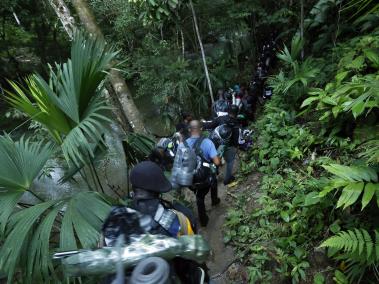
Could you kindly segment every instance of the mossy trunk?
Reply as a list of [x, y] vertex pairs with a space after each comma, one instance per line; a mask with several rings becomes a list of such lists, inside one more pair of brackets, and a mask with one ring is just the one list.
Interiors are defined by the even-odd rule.
[[[108, 91], [114, 106], [116, 108], [115, 113], [123, 128], [126, 131], [130, 129], [129, 124], [135, 133], [139, 133], [146, 134], [146, 130], [143, 121], [142, 116], [136, 106], [131, 95], [131, 93], [125, 81], [118, 70], [111, 70], [109, 77], [113, 91]], [[99, 27], [96, 23], [93, 15], [86, 1], [84, 0], [72, 0], [71, 2], [75, 9], [86, 31], [93, 35], [104, 39], [104, 35]], [[49, 0], [52, 6], [57, 14], [69, 36], [72, 37], [73, 32], [76, 29], [74, 20], [63, 0]]]

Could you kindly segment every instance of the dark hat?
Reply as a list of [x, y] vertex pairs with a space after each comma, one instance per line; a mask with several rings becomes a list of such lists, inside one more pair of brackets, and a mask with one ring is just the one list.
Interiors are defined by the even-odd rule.
[[172, 187], [170, 182], [165, 176], [161, 168], [156, 164], [150, 161], [145, 161], [138, 164], [131, 170], [130, 175], [130, 181], [133, 187], [134, 187], [154, 192], [160, 193], [164, 193], [170, 191]]

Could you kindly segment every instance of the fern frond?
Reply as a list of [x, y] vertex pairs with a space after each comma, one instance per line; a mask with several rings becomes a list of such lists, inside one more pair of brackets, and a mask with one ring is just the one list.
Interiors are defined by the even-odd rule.
[[372, 260], [377, 261], [379, 260], [379, 233], [376, 231], [374, 231], [375, 235], [375, 242], [373, 239], [367, 231], [368, 230], [355, 228], [354, 230], [342, 231], [336, 235], [329, 238], [322, 243], [319, 247], [326, 247], [335, 249], [345, 255], [349, 256], [350, 260], [357, 261], [371, 262]]

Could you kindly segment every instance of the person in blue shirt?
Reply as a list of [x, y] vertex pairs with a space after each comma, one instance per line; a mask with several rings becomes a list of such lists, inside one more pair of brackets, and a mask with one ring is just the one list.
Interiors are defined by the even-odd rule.
[[202, 165], [206, 168], [207, 166], [209, 170], [205, 169], [204, 173], [205, 171], [209, 175], [206, 180], [208, 182], [196, 183], [190, 188], [196, 195], [196, 199], [199, 219], [201, 226], [206, 226], [209, 220], [209, 219], [206, 213], [205, 204], [205, 197], [211, 190], [211, 195], [212, 205], [215, 206], [220, 203], [220, 199], [218, 197], [217, 181], [216, 174], [212, 172], [210, 168], [212, 163], [216, 166], [220, 166], [220, 159], [217, 152], [216, 148], [213, 142], [209, 139], [202, 136], [202, 126], [200, 121], [196, 120], [192, 120], [189, 125], [190, 134], [190, 138], [186, 139], [186, 141], [189, 147], [194, 148], [200, 143], [199, 147], [201, 151], [201, 157], [203, 161]]

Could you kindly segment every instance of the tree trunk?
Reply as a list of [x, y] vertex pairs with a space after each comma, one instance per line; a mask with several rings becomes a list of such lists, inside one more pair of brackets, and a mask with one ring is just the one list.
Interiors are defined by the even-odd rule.
[[[304, 0], [300, 0], [301, 7], [301, 11], [300, 28], [300, 36], [302, 41], [304, 42]], [[303, 47], [301, 51], [301, 58], [303, 61], [304, 57], [304, 45], [303, 43]]]
[[185, 44], [183, 31], [184, 30], [180, 29], [181, 41], [182, 53], [183, 59], [185, 55]]
[[75, 21], [73, 17], [72, 18], [68, 8], [63, 0], [49, 0], [50, 3], [61, 22], [70, 39], [71, 40], [72, 40], [74, 35], [75, 29]]
[[[110, 74], [110, 80], [113, 88], [120, 102], [124, 112], [133, 129], [137, 133], [147, 133], [143, 122], [142, 117], [133, 100], [129, 89], [125, 81], [121, 75], [119, 71], [112, 70]], [[72, 0], [72, 3], [75, 8], [80, 19], [87, 31], [91, 33], [100, 37], [104, 38], [104, 37], [100, 29], [96, 23], [94, 17], [85, 0]]]
[[[125, 131], [130, 128], [126, 124], [127, 120], [134, 131], [134, 132], [146, 134], [146, 129], [145, 129], [141, 114], [135, 105], [130, 92], [124, 80], [119, 72], [115, 70], [111, 70], [109, 77], [112, 87], [114, 91], [108, 91], [116, 108], [121, 108], [121, 111], [116, 111], [116, 114]], [[87, 31], [91, 34], [104, 39], [102, 32], [95, 22], [94, 17], [85, 0], [72, 0], [72, 3], [82, 23]], [[63, 24], [68, 23], [71, 31], [75, 31], [76, 27], [73, 18], [70, 16], [70, 12], [62, 0], [50, 0], [50, 2], [57, 14]], [[58, 7], [53, 3], [59, 3]], [[57, 10], [55, 7], [61, 8]], [[72, 19], [71, 22], [67, 19]], [[116, 104], [118, 100], [119, 104]], [[66, 31], [68, 30], [65, 26]]]
[[197, 37], [201, 51], [202, 58], [205, 74], [207, 82], [210, 95], [212, 103], [213, 105], [214, 101], [213, 92], [211, 82], [209, 75], [205, 54], [201, 38], [197, 21], [197, 19], [194, 7], [192, 1], [193, 0], [190, 0], [189, 3], [192, 13], [193, 16], [193, 20]]

